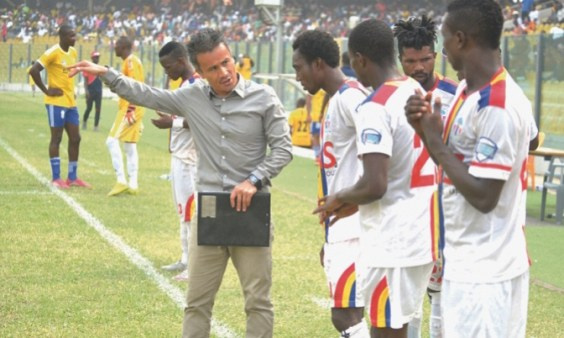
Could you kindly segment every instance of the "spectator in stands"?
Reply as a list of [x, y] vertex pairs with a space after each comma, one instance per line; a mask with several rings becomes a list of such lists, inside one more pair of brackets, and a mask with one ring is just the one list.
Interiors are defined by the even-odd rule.
[[526, 24], [530, 21], [530, 17], [529, 15], [532, 10], [533, 10], [534, 6], [534, 0], [523, 0], [521, 6], [521, 19], [524, 24]]

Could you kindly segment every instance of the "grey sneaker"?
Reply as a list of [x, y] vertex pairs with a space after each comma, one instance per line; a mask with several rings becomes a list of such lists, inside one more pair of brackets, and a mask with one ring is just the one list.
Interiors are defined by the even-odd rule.
[[86, 130], [87, 128], [87, 124], [88, 123], [84, 122], [82, 124], [82, 130]]
[[168, 271], [181, 271], [186, 269], [187, 267], [187, 265], [186, 264], [181, 262], [182, 261], [178, 261], [169, 265], [162, 266], [161, 268]]

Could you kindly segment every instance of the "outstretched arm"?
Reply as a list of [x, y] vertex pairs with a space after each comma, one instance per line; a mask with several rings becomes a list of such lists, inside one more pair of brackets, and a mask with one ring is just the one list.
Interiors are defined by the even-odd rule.
[[174, 91], [165, 90], [154, 88], [118, 73], [114, 70], [88, 61], [81, 61], [76, 64], [69, 67], [71, 77], [82, 71], [99, 76], [110, 88], [114, 92], [132, 104], [142, 106], [161, 111], [183, 116], [187, 116], [187, 111], [186, 107], [189, 107], [189, 95], [181, 95], [182, 90]]

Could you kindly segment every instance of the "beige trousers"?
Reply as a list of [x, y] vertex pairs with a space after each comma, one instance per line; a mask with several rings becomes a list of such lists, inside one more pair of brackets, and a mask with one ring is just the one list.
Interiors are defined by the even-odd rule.
[[245, 311], [247, 319], [246, 338], [269, 338], [273, 336], [273, 324], [274, 320], [273, 307], [270, 298], [270, 292], [272, 281], [272, 256], [271, 247], [253, 247], [225, 246], [197, 246], [197, 215], [194, 215], [191, 225], [189, 264], [189, 275], [187, 299], [183, 323], [183, 338], [210, 338], [210, 325], [215, 297], [222, 281], [229, 257], [230, 257], [237, 272], [245, 300]]

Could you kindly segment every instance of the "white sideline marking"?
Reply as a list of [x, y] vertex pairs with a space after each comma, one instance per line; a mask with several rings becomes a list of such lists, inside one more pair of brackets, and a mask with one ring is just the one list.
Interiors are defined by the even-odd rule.
[[[49, 188], [51, 192], [67, 203], [80, 217], [86, 221], [87, 225], [93, 228], [110, 244], [121, 252], [136, 266], [141, 270], [155, 282], [161, 291], [168, 295], [180, 309], [184, 309], [185, 305], [184, 291], [170, 283], [168, 279], [158, 272], [150, 261], [133, 248], [126, 243], [118, 236], [104, 226], [103, 223], [90, 213], [80, 204], [65, 192], [51, 186], [50, 181], [46, 178], [36, 169], [23, 158], [0, 137], [0, 144], [4, 150], [10, 154], [15, 159], [35, 178], [42, 184]], [[237, 337], [237, 335], [222, 323], [212, 318], [212, 329], [219, 337]]]
[[292, 153], [297, 156], [311, 159], [315, 159], [315, 157], [312, 149], [304, 148], [296, 146], [293, 146]]
[[322, 298], [314, 296], [310, 296], [310, 300], [317, 305], [323, 309], [331, 309], [331, 299], [327, 298]]
[[22, 191], [18, 191], [12, 190], [14, 191], [0, 191], [0, 195], [51, 195], [51, 193], [50, 192], [35, 190]]
[[100, 168], [95, 162], [91, 161], [88, 160], [83, 157], [80, 158], [80, 163], [84, 165], [92, 167], [98, 174], [103, 175], [108, 175], [112, 173], [111, 171], [104, 169], [100, 169]]

